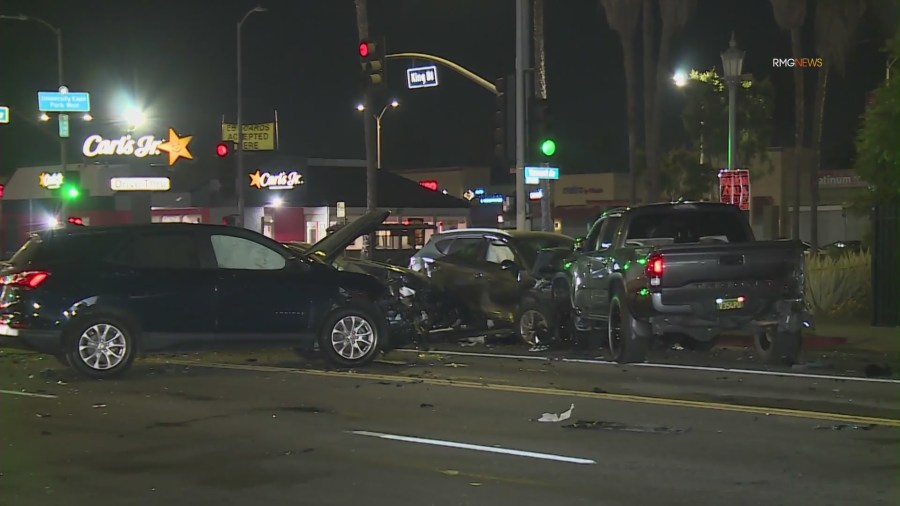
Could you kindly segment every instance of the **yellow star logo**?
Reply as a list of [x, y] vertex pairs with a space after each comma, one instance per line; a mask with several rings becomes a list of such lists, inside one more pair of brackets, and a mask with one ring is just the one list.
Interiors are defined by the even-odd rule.
[[258, 169], [255, 173], [249, 174], [250, 180], [250, 186], [255, 187], [261, 189], [262, 187], [261, 175]]
[[172, 127], [168, 129], [168, 140], [160, 144], [156, 149], [168, 153], [168, 163], [171, 167], [179, 158], [194, 159], [187, 147], [191, 140], [192, 136], [179, 137]]

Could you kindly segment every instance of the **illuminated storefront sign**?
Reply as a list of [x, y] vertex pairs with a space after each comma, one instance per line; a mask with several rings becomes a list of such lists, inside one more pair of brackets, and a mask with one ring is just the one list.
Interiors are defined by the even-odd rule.
[[175, 130], [171, 128], [168, 131], [168, 139], [158, 139], [151, 135], [142, 136], [136, 139], [129, 134], [116, 139], [106, 139], [99, 135], [91, 135], [84, 141], [82, 153], [85, 157], [92, 158], [100, 156], [132, 156], [138, 158], [159, 155], [164, 152], [168, 154], [168, 164], [173, 166], [179, 158], [194, 159], [187, 147], [193, 136], [179, 137]]
[[39, 174], [39, 185], [44, 188], [52, 190], [61, 188], [64, 181], [64, 177], [63, 173], [59, 172], [49, 173], [43, 172]]
[[482, 204], [501, 204], [504, 200], [504, 196], [498, 194], [496, 195], [480, 197], [479, 201]]
[[117, 177], [110, 179], [110, 188], [114, 191], [168, 191], [171, 187], [171, 180], [167, 177]]
[[254, 173], [249, 174], [250, 180], [249, 186], [260, 189], [279, 190], [291, 189], [303, 184], [302, 175], [296, 171], [275, 173], [263, 172], [258, 170]]
[[439, 184], [437, 180], [422, 180], [417, 183], [424, 188], [433, 191], [437, 191], [439, 187]]

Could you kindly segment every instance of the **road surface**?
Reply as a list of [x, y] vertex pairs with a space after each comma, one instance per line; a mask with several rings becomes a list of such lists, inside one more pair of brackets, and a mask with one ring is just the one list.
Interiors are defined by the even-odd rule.
[[[301, 359], [282, 351], [175, 355], [142, 360], [121, 380], [82, 380], [50, 358], [12, 352], [0, 355], [0, 505], [253, 505], [276, 504], [341, 505], [361, 503], [376, 505], [703, 505], [896, 505], [900, 498], [897, 381], [815, 377], [803, 371], [795, 375], [639, 366], [524, 358], [484, 357], [478, 347], [448, 353], [393, 352], [363, 371], [330, 370], [317, 359]], [[538, 421], [563, 414], [574, 404], [570, 418], [560, 421]]]

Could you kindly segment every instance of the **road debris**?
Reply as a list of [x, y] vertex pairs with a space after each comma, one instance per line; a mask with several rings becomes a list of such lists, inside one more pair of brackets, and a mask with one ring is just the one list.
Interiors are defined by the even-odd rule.
[[598, 387], [594, 387], [592, 390], [593, 393], [604, 394], [609, 393], [609, 392], [603, 389]]
[[876, 378], [891, 377], [893, 373], [892, 369], [887, 365], [870, 364], [865, 367], [864, 371], [867, 378]]
[[453, 470], [447, 469], [449, 470], [441, 470], [440, 472], [443, 474], [450, 476], [456, 476], [460, 474], [461, 473], [457, 470]]
[[459, 344], [464, 347], [479, 345], [484, 345], [486, 336], [477, 336], [463, 339], [459, 341]]
[[92, 408], [106, 408], [107, 406], [107, 404], [103, 403], [96, 403], [92, 405]]
[[832, 430], [836, 431], [845, 430], [862, 430], [867, 431], [871, 430], [876, 426], [873, 424], [864, 425], [852, 424], [837, 424], [833, 425], [818, 425], [814, 427], [814, 430]]
[[688, 428], [682, 428], [663, 426], [651, 426], [635, 425], [616, 422], [579, 420], [571, 424], [564, 425], [562, 428], [616, 431], [663, 434], [680, 434], [688, 431]]
[[468, 367], [468, 365], [466, 364], [451, 362], [444, 365], [447, 367], [457, 368], [464, 367]]
[[564, 421], [570, 418], [574, 410], [574, 402], [568, 410], [558, 414], [549, 412], [543, 413], [539, 419], [536, 420], [539, 422], [550, 422], [554, 423]]
[[436, 407], [432, 404], [428, 403], [421, 403], [420, 406], [420, 408], [432, 408]]

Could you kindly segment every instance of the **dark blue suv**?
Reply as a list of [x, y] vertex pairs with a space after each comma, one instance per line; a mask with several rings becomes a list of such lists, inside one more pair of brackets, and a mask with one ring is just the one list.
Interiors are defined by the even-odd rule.
[[0, 273], [0, 344], [22, 346], [55, 356], [81, 373], [94, 378], [112, 377], [128, 369], [139, 353], [171, 350], [224, 349], [232, 346], [313, 348], [317, 346], [337, 366], [352, 367], [369, 363], [379, 351], [390, 347], [389, 334], [399, 336], [401, 320], [395, 313], [397, 300], [382, 282], [368, 275], [338, 271], [328, 261], [370, 227], [383, 221], [388, 211], [371, 213], [316, 244], [303, 256], [268, 238], [249, 230], [225, 226], [169, 223], [107, 227], [69, 227], [36, 234], [13, 256]]

